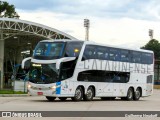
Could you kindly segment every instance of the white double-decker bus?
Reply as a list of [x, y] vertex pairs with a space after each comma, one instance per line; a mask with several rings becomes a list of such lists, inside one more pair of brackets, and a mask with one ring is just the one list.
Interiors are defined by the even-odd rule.
[[90, 101], [95, 97], [99, 97], [104, 100], [110, 99], [114, 99], [118, 97], [124, 100], [138, 100], [142, 97], [150, 96], [153, 91], [154, 59], [154, 55], [152, 51], [137, 49], [130, 49], [100, 44], [88, 41], [70, 40], [45, 40], [39, 42], [35, 48], [34, 52], [32, 57], [26, 58], [22, 61], [22, 68], [29, 67], [29, 72], [28, 93], [31, 95], [41, 95], [45, 96], [49, 101], [53, 101], [57, 97], [61, 100], [66, 100], [68, 97], [75, 101], [79, 101], [83, 100]]

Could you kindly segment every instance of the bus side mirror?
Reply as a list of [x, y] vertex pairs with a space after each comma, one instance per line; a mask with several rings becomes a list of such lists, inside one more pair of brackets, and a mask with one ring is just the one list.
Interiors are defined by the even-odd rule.
[[56, 63], [56, 69], [59, 69], [60, 67], [61, 62], [66, 62], [71, 61], [76, 59], [76, 57], [66, 57], [59, 59]]
[[33, 57], [29, 57], [24, 59], [23, 58], [21, 66], [23, 70], [24, 69], [27, 68], [27, 70], [30, 66], [31, 58]]

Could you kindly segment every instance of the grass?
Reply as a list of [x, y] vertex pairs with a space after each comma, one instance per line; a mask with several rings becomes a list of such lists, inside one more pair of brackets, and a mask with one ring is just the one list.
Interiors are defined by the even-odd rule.
[[27, 93], [20, 91], [7, 90], [0, 90], [0, 94], [27, 94]]

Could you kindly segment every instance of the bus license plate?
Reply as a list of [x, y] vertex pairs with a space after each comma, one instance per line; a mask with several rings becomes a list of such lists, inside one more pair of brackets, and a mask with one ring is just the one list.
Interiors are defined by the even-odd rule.
[[37, 92], [37, 95], [43, 95], [43, 92]]

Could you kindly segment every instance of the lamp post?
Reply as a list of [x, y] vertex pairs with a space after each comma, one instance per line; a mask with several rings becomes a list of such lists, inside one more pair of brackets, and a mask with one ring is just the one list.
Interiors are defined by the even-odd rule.
[[89, 19], [84, 19], [84, 27], [86, 28], [85, 33], [85, 40], [88, 41], [89, 39], [89, 31], [90, 23]]
[[149, 29], [149, 34], [151, 41], [153, 38], [153, 30], [151, 29]]

